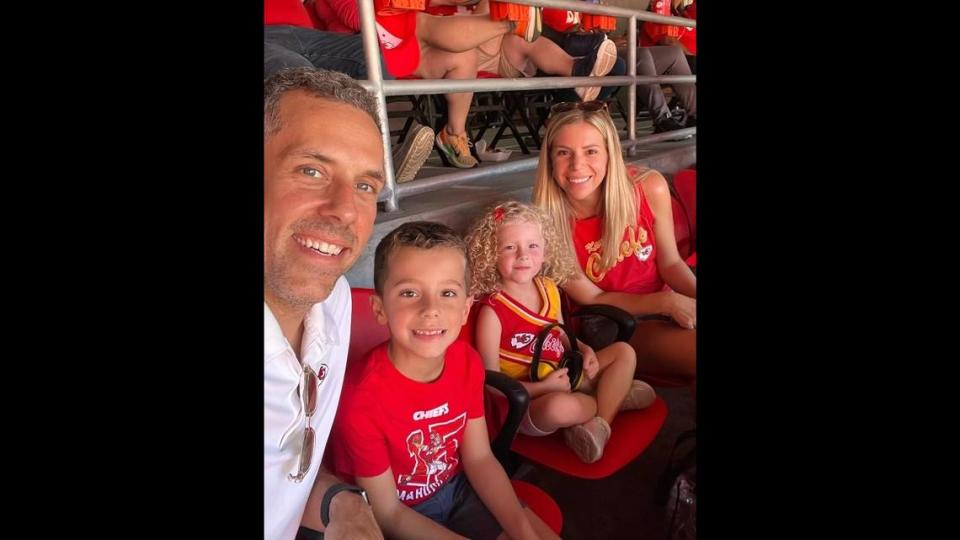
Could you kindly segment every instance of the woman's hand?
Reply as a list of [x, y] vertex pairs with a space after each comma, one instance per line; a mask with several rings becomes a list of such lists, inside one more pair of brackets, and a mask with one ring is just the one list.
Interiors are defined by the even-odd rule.
[[696, 329], [696, 299], [671, 291], [671, 294], [668, 301], [668, 306], [667, 313], [680, 327], [691, 329]]

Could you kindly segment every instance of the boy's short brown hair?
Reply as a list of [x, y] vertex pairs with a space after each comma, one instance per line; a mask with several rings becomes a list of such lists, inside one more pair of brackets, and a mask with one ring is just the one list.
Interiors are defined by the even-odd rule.
[[466, 246], [464, 240], [450, 227], [441, 223], [424, 221], [415, 221], [402, 224], [389, 233], [379, 242], [375, 251], [374, 266], [374, 286], [378, 295], [382, 295], [383, 287], [388, 275], [388, 258], [393, 252], [402, 247], [412, 247], [422, 249], [430, 249], [438, 247], [446, 247], [455, 249], [463, 255], [465, 265], [464, 286], [467, 291], [470, 285], [470, 271], [466, 255]]

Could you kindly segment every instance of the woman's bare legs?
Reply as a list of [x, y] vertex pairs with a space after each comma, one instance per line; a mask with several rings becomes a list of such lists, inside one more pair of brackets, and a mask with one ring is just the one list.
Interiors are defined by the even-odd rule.
[[642, 374], [661, 375], [671, 375], [694, 378], [696, 374], [696, 330], [683, 329], [672, 322], [652, 320], [650, 321], [639, 321], [630, 342], [636, 352], [637, 366], [636, 370], [637, 378]]

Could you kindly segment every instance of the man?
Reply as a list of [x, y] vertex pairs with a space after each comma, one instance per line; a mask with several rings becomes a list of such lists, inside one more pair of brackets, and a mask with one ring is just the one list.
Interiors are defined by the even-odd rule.
[[[367, 79], [367, 71], [360, 36], [319, 30], [302, 0], [264, 0], [264, 79], [282, 69], [294, 67], [314, 67], [342, 72], [356, 79]], [[396, 180], [400, 184], [414, 179], [431, 152], [435, 133], [431, 128], [414, 123], [403, 145], [395, 147], [392, 153]], [[383, 78], [388, 79], [393, 78], [383, 69]]]
[[[354, 81], [342, 73], [312, 68], [283, 69], [264, 83], [264, 286], [265, 466], [264, 499], [265, 539], [293, 540], [302, 521], [324, 531], [328, 540], [343, 538], [382, 539], [364, 493], [323, 470], [320, 463], [338, 405], [350, 338], [351, 298], [349, 285], [343, 276], [364, 249], [374, 226], [377, 196], [384, 186], [383, 158], [375, 98]], [[319, 504], [306, 505], [311, 492]]]

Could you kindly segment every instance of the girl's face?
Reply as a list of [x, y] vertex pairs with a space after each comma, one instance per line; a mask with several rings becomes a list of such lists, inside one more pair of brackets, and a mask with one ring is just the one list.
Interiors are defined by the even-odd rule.
[[608, 156], [602, 133], [591, 124], [584, 122], [576, 122], [563, 127], [557, 132], [550, 150], [550, 156], [554, 179], [575, 208], [597, 210], [599, 206], [601, 192], [599, 188], [607, 174]]
[[536, 223], [526, 222], [513, 222], [504, 224], [498, 227], [497, 234], [498, 258], [497, 267], [503, 286], [509, 283], [518, 284], [528, 284], [539, 273], [543, 263], [545, 250], [544, 241], [540, 225]]

